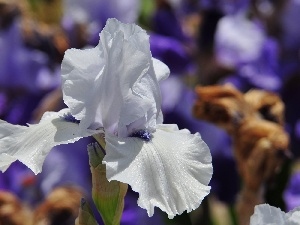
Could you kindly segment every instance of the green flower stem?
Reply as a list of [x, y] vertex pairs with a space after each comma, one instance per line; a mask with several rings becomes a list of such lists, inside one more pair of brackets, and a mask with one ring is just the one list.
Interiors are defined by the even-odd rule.
[[[88, 148], [90, 162], [90, 166], [92, 174], [92, 196], [95, 204], [102, 218], [105, 225], [119, 225], [121, 218], [124, 206], [124, 198], [127, 191], [128, 185], [117, 181], [108, 181], [106, 177], [106, 166], [101, 163], [104, 157], [104, 154], [99, 145], [96, 142], [92, 147], [91, 144]], [[101, 146], [105, 147], [105, 145], [103, 146], [103, 141]]]
[[92, 211], [90, 207], [84, 198], [83, 200], [82, 198], [80, 207], [79, 211], [79, 213], [78, 217], [75, 222], [75, 225], [98, 225], [97, 221], [95, 219]]
[[[105, 139], [103, 134], [97, 134], [93, 135], [93, 136], [99, 144], [104, 151], [105, 149], [106, 144]], [[102, 164], [102, 160], [104, 156], [103, 154], [101, 161]]]

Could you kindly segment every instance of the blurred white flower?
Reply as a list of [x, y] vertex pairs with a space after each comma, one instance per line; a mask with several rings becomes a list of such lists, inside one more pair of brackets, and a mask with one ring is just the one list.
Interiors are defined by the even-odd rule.
[[166, 212], [170, 218], [185, 211], [189, 212], [199, 206], [202, 200], [210, 191], [208, 184], [212, 175], [212, 168], [210, 151], [198, 133], [193, 135], [187, 129], [179, 130], [176, 125], [162, 125], [161, 100], [160, 91], [158, 82], [168, 76], [169, 70], [167, 66], [158, 60], [152, 58], [149, 43], [149, 36], [139, 26], [131, 24], [124, 24], [115, 19], [109, 19], [105, 27], [100, 34], [100, 42], [95, 48], [82, 50], [72, 49], [66, 51], [62, 64], [62, 84], [64, 101], [69, 108], [58, 113], [48, 113], [39, 124], [26, 127], [16, 126], [3, 122], [4, 126], [0, 126], [0, 165], [2, 170], [15, 160], [20, 160], [35, 172], [39, 172], [44, 158], [53, 146], [73, 142], [80, 138], [104, 131], [106, 143], [106, 155], [103, 161], [106, 165], [108, 180], [117, 180], [131, 185], [132, 189], [139, 193], [138, 205], [147, 210], [150, 217], [154, 214], [154, 205]]
[[293, 210], [287, 213], [281, 211], [281, 209], [271, 206], [267, 204], [263, 204], [255, 206], [255, 210], [253, 215], [251, 216], [250, 221], [250, 225], [299, 225], [300, 223], [300, 207], [296, 208]]

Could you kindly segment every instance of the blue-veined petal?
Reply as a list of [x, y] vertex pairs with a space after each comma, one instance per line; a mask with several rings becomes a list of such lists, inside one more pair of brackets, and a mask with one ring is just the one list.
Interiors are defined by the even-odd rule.
[[203, 199], [210, 191], [208, 184], [212, 175], [212, 168], [210, 151], [201, 138], [199, 134], [192, 134], [187, 130], [178, 130], [177, 125], [159, 125], [153, 134], [150, 141], [145, 141], [139, 138], [132, 137], [124, 138], [119, 138], [109, 135], [106, 136], [106, 149], [107, 153], [103, 162], [106, 164], [108, 180], [117, 180], [131, 185], [132, 189], [139, 193], [138, 205], [147, 210], [149, 216], [153, 215], [155, 206], [166, 212], [170, 218], [185, 211], [189, 212], [198, 207]]
[[84, 133], [79, 129], [78, 123], [71, 122], [65, 119], [64, 117], [68, 111], [64, 109], [59, 112], [46, 112], [39, 123], [26, 126], [13, 125], [2, 120], [0, 120], [0, 170], [5, 171], [14, 161], [19, 160], [28, 167], [36, 174], [40, 172], [45, 158], [54, 146], [62, 144], [72, 143], [83, 137], [89, 136], [102, 131], [88, 130]]

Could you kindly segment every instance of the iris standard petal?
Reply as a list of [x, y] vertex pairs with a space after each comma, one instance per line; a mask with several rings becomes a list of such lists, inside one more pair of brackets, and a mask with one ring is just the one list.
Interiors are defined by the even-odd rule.
[[146, 142], [139, 138], [130, 137], [126, 138], [119, 138], [109, 135], [106, 136], [106, 148], [107, 154], [103, 161], [106, 164], [108, 180], [117, 180], [131, 185], [132, 189], [139, 193], [138, 205], [147, 210], [149, 216], [153, 215], [155, 206], [166, 212], [170, 218], [185, 211], [189, 212], [197, 208], [203, 199], [210, 191], [208, 184], [212, 176], [212, 167], [210, 151], [198, 133], [193, 135], [187, 130], [178, 130], [177, 125], [158, 125], [156, 132], [153, 133], [150, 141]]
[[140, 126], [134, 128], [139, 129], [144, 128], [155, 129], [156, 121], [160, 112], [161, 103], [161, 99], [158, 80], [165, 78], [168, 74], [168, 70], [164, 64], [152, 58], [149, 43], [149, 37], [146, 32], [138, 26], [133, 24], [124, 24], [114, 19], [109, 19], [106, 25], [100, 35], [100, 42], [94, 49], [84, 50], [78, 50], [72, 49], [66, 51], [62, 66], [63, 93], [65, 102], [71, 110], [72, 115], [77, 119], [81, 120], [80, 126], [84, 129], [91, 128], [103, 127], [107, 133], [116, 134], [120, 137], [125, 137], [129, 135], [128, 126], [136, 123]]
[[40, 123], [26, 126], [13, 125], [1, 120], [0, 121], [0, 170], [5, 171], [14, 161], [19, 160], [28, 167], [36, 174], [40, 172], [45, 158], [54, 146], [62, 144], [72, 143], [83, 137], [90, 136], [101, 131], [88, 130], [83, 134], [79, 131], [78, 124], [73, 122], [67, 121], [64, 117], [65, 109], [57, 113], [53, 112], [51, 113], [47, 112], [40, 121]]
[[154, 69], [156, 76], [157, 80], [160, 81], [164, 80], [165, 79], [169, 76], [170, 72], [170, 70], [168, 66], [159, 60], [154, 58], [152, 58]]
[[[81, 50], [75, 49], [70, 49], [66, 51], [62, 63], [61, 67], [62, 79], [63, 97], [64, 101], [70, 110], [72, 115], [79, 120], [83, 120], [86, 116], [87, 110], [94, 111], [93, 119], [95, 116], [98, 105], [93, 104], [97, 98], [101, 93], [100, 85], [101, 81], [101, 76], [103, 72], [104, 68], [104, 62], [101, 55], [101, 49], [97, 47], [94, 48]], [[97, 115], [97, 120], [93, 122], [97, 123], [101, 123], [102, 119], [101, 115]], [[82, 126], [86, 128], [94, 124], [88, 121], [89, 124], [82, 124]], [[92, 115], [89, 115], [90, 118]], [[98, 125], [101, 126], [102, 124]]]

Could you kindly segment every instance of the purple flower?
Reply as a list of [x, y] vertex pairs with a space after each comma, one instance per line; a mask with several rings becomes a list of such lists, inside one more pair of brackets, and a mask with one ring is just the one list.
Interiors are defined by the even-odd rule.
[[57, 74], [53, 74], [48, 68], [49, 59], [46, 54], [40, 51], [32, 49], [25, 47], [22, 37], [20, 23], [16, 20], [11, 26], [4, 30], [0, 30], [0, 72], [0, 86], [3, 88], [10, 88], [17, 89], [32, 93], [37, 93], [45, 88], [45, 82], [43, 82], [43, 79], [47, 79], [47, 88], [52, 88], [57, 85]]
[[243, 91], [246, 91], [251, 88], [258, 88], [267, 90], [277, 92], [281, 89], [282, 83], [279, 68], [279, 51], [278, 42], [274, 39], [267, 37], [261, 25], [256, 21], [250, 20], [243, 14], [224, 16], [219, 22], [216, 33], [215, 46], [216, 46], [215, 51], [216, 57], [219, 63], [236, 71], [234, 75], [224, 79], [223, 83], [233, 83], [238, 88]]
[[300, 171], [298, 171], [291, 175], [291, 176], [287, 186], [284, 192], [283, 196], [286, 206], [287, 210], [289, 211], [295, 208], [300, 206]]
[[155, 33], [169, 37], [170, 37], [174, 38], [183, 43], [185, 42], [189, 42], [191, 40], [183, 30], [180, 23], [179, 19], [176, 14], [174, 10], [171, 6], [165, 6], [159, 7], [155, 12], [152, 19], [152, 29]]
[[300, 30], [297, 22], [295, 22], [300, 20], [300, 13], [299, 15], [300, 7], [300, 2], [297, 0], [291, 0], [286, 3], [281, 16], [280, 19], [280, 24], [282, 29], [281, 38], [283, 42], [283, 47], [289, 51], [295, 52], [299, 51], [300, 47]]
[[64, 16], [62, 21], [62, 25], [67, 32], [71, 43], [71, 46], [79, 48], [80, 43], [78, 43], [78, 32], [80, 29], [80, 27], [78, 31], [78, 26], [83, 24], [87, 25], [88, 44], [93, 45], [97, 45], [99, 41], [99, 33], [103, 28], [108, 18], [115, 18], [123, 22], [128, 23], [132, 23], [136, 21], [139, 14], [140, 4], [140, 0], [128, 0], [124, 1], [112, 0], [89, 0], [85, 1], [77, 0], [65, 0], [65, 9]]
[[191, 66], [192, 68], [192, 58], [188, 53], [185, 47], [181, 42], [174, 38], [161, 35], [153, 33], [151, 33], [150, 36], [150, 49], [152, 53], [153, 57], [157, 58], [163, 62], [170, 68], [170, 72], [173, 74], [181, 74], [188, 71]]
[[240, 11], [242, 11], [246, 10], [249, 6], [249, 0], [237, 0], [233, 1], [227, 0], [220, 0], [216, 1], [212, 0], [199, 0], [200, 7], [203, 9], [212, 9], [219, 10], [225, 14], [234, 14]]

